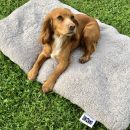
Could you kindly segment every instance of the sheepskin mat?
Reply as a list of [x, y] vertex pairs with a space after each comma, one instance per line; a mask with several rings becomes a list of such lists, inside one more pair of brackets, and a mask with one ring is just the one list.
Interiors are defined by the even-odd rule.
[[[84, 64], [80, 64], [78, 61], [83, 52], [79, 49], [73, 52], [71, 58], [71, 63], [67, 70], [61, 75], [56, 84], [54, 88], [55, 92], [68, 99], [73, 103], [78, 105], [80, 107], [93, 118], [102, 123], [109, 129], [114, 130], [122, 130], [126, 129], [130, 122], [130, 58], [130, 38], [127, 36], [121, 34], [113, 27], [105, 24], [98, 21], [101, 31], [101, 37], [98, 44], [96, 52], [94, 52], [90, 61]], [[8, 57], [17, 64], [27, 73], [34, 63], [37, 57], [41, 50], [42, 45], [38, 43], [38, 37], [41, 24], [45, 15], [55, 7], [66, 7], [71, 9], [75, 13], [80, 13], [69, 6], [64, 4], [57, 0], [31, 0], [21, 7], [17, 9], [7, 17], [0, 21], [0, 50]], [[54, 68], [56, 64], [55, 60], [50, 59], [45, 62], [40, 70], [37, 80], [42, 83], [45, 81]]]

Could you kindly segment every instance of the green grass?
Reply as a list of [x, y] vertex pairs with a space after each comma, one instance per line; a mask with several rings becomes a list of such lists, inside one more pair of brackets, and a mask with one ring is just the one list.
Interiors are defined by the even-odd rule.
[[[49, 93], [51, 94], [46, 95], [40, 92], [41, 85], [37, 82], [32, 82], [27, 80], [26, 76], [22, 70], [18, 66], [12, 62], [0, 52], [0, 130], [89, 130], [91, 129], [79, 122], [79, 119], [83, 112], [80, 108], [74, 105], [67, 100], [58, 95], [54, 93]], [[76, 0], [72, 1], [68, 0], [61, 0], [64, 2], [74, 7], [80, 11], [84, 12], [99, 19], [104, 22], [110, 24], [114, 26], [122, 33], [130, 36], [130, 1], [128, 0], [88, 0]], [[1, 19], [8, 15], [16, 8], [28, 1], [29, 0], [0, 0], [0, 17]], [[96, 123], [92, 130], [107, 130], [101, 123]], [[126, 130], [130, 130], [130, 127]]]

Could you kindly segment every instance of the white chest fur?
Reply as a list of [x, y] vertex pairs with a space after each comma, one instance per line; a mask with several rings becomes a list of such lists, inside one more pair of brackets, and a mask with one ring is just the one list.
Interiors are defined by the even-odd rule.
[[54, 35], [54, 41], [53, 46], [53, 50], [51, 54], [51, 58], [56, 58], [54, 57], [58, 56], [59, 52], [60, 53], [62, 45], [64, 41], [64, 38], [62, 36], [58, 37], [59, 36]]

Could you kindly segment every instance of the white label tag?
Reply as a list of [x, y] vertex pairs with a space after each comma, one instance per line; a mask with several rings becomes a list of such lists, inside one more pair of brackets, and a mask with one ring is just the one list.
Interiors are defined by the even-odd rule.
[[80, 119], [81, 122], [85, 124], [91, 128], [92, 128], [96, 121], [97, 120], [93, 119], [85, 113], [84, 112]]

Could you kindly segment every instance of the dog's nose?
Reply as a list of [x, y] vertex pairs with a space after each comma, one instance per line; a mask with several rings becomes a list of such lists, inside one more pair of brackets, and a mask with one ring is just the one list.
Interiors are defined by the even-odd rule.
[[75, 25], [71, 25], [69, 28], [71, 32], [72, 31], [75, 29]]

